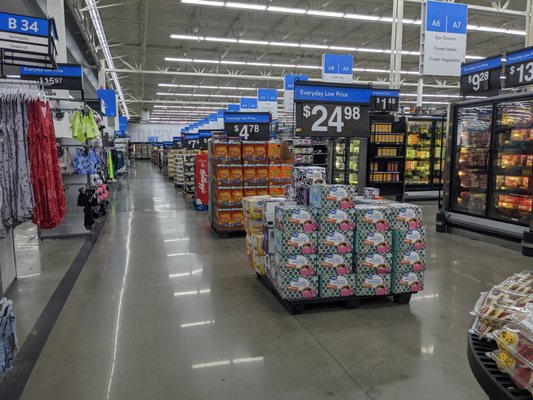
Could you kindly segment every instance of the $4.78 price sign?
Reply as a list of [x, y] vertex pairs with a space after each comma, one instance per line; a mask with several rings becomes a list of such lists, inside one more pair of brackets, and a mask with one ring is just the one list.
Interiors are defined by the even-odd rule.
[[533, 84], [533, 60], [510, 65], [506, 65], [505, 70], [505, 75], [506, 79], [505, 84], [506, 87], [522, 86], [523, 85]]
[[300, 136], [352, 137], [367, 137], [369, 133], [369, 105], [313, 104], [297, 103], [296, 114], [296, 134]]
[[270, 127], [268, 123], [226, 123], [225, 127], [228, 137], [237, 137], [245, 141], [264, 141], [269, 140], [270, 136]]

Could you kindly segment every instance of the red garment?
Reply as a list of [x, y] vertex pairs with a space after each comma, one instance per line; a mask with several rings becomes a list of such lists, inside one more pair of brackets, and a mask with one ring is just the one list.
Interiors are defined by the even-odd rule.
[[35, 206], [33, 214], [33, 221], [39, 228], [48, 229], [58, 226], [64, 218], [66, 211], [66, 202], [56, 147], [54, 127], [49, 102], [43, 103], [38, 99], [28, 102], [28, 118], [29, 122], [28, 133], [28, 148], [30, 161], [31, 179], [35, 201]]

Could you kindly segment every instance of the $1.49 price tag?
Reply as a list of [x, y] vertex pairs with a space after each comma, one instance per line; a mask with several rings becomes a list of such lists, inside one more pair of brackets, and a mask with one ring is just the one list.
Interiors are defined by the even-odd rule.
[[368, 136], [369, 128], [369, 109], [368, 105], [350, 105], [328, 104], [315, 104], [297, 103], [296, 114], [296, 134], [300, 136], [357, 137], [364, 137]]

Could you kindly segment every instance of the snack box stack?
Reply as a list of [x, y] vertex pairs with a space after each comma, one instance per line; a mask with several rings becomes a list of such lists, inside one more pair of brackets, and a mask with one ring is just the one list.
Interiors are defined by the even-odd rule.
[[229, 140], [213, 139], [211, 142], [211, 152], [210, 156], [211, 168], [211, 187], [209, 191], [213, 210], [212, 218], [215, 225], [225, 230], [242, 231], [244, 228], [244, 216], [242, 210], [242, 199], [244, 195], [243, 184], [243, 171], [241, 141]]
[[271, 197], [266, 195], [264, 196], [258, 196], [244, 197], [242, 200], [242, 206], [244, 218], [244, 228], [246, 232], [246, 247], [249, 265], [255, 272], [262, 276], [266, 274], [266, 255], [263, 240], [263, 227], [262, 223], [263, 217], [263, 203]]
[[295, 201], [289, 200], [283, 197], [270, 197], [263, 202], [262, 219], [264, 249], [268, 255], [275, 255], [275, 210], [276, 206], [295, 206], [297, 205]]
[[272, 259], [269, 275], [273, 278], [272, 282], [282, 298], [292, 300], [319, 297], [319, 280], [317, 274], [316, 254], [317, 250], [316, 233], [318, 225], [316, 210], [301, 206], [275, 206], [274, 228], [274, 247], [275, 253]]
[[420, 206], [404, 203], [392, 203], [387, 207], [391, 209], [394, 233], [393, 243], [394, 253], [392, 283], [392, 293], [397, 294], [411, 292], [417, 292], [423, 290], [424, 284], [424, 277], [426, 266], [426, 229], [423, 225], [423, 212]]
[[292, 172], [291, 188], [287, 191], [291, 194], [291, 199], [295, 200], [300, 205], [309, 205], [309, 190], [312, 185], [322, 185], [326, 184], [326, 168], [315, 166], [306, 166], [308, 167], [299, 166], [297, 167], [293, 167]]
[[357, 204], [353, 208], [355, 223], [355, 231], [354, 250], [356, 281], [356, 295], [363, 296], [376, 296], [389, 295], [391, 291], [391, 284], [393, 260], [393, 238], [392, 223], [393, 214], [389, 207], [369, 204]]
[[[318, 233], [318, 274], [320, 278], [320, 297], [336, 297], [353, 296], [355, 292], [355, 278], [353, 267], [354, 214], [352, 209], [343, 207], [349, 205], [328, 197], [322, 197], [322, 193], [336, 193], [340, 189], [344, 189], [337, 185], [312, 185], [310, 198], [312, 205], [318, 198], [321, 208], [314, 208], [319, 216], [320, 231]], [[347, 192], [352, 190], [347, 188]]]
[[361, 201], [361, 198], [357, 196], [357, 187], [349, 185], [342, 185], [312, 184], [309, 190], [309, 204], [313, 207], [320, 209], [351, 209], [357, 202]]
[[183, 189], [184, 193], [193, 193], [195, 189], [195, 154], [184, 154], [184, 178]]

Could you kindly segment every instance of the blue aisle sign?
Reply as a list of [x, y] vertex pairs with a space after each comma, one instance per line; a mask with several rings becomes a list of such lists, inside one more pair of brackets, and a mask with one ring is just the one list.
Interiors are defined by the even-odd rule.
[[294, 102], [308, 101], [325, 102], [350, 103], [360, 103], [369, 104], [372, 91], [370, 88], [344, 87], [313, 85], [301, 85], [295, 84]]
[[114, 90], [110, 89], [97, 89], [97, 95], [101, 102], [101, 110], [103, 115], [107, 117], [117, 117], [117, 103], [116, 94]]
[[217, 118], [222, 118], [223, 120], [225, 111], [224, 109], [221, 109], [217, 110]]
[[496, 57], [490, 58], [475, 62], [464, 64], [461, 68], [461, 75], [467, 75], [472, 73], [490, 70], [500, 68], [501, 64], [501, 55]]
[[119, 116], [119, 131], [124, 133], [128, 131], [128, 124], [127, 117], [125, 116]]
[[353, 55], [331, 54], [323, 54], [322, 61], [322, 80], [325, 82], [338, 82], [353, 83]]
[[257, 93], [258, 101], [261, 102], [277, 102], [278, 98], [278, 94], [277, 89], [261, 88], [259, 88]]
[[467, 24], [468, 6], [465, 4], [451, 3], [436, 1], [428, 1], [427, 6], [426, 31], [466, 34], [467, 32]]
[[209, 114], [209, 121], [212, 122], [217, 122], [218, 118], [218, 117], [217, 113], [212, 113], [214, 114]]
[[240, 101], [240, 109], [243, 110], [256, 110], [257, 108], [257, 98], [241, 98]]
[[283, 108], [285, 112], [292, 112], [294, 105], [294, 89], [295, 81], [308, 81], [308, 76], [304, 74], [296, 75], [289, 74], [284, 76], [284, 106]]
[[238, 104], [229, 104], [228, 107], [228, 112], [239, 112], [240, 110], [240, 105]]
[[14, 33], [18, 33], [26, 35], [31, 35], [44, 37], [48, 37], [50, 32], [49, 21], [48, 19], [37, 18], [14, 14], [0, 13], [0, 31]]
[[460, 76], [460, 67], [465, 58], [468, 14], [468, 6], [464, 4], [452, 3], [436, 1], [428, 1], [426, 5], [425, 23], [422, 29], [422, 35], [425, 35], [422, 44], [422, 51], [421, 64], [424, 75], [455, 76]]

